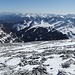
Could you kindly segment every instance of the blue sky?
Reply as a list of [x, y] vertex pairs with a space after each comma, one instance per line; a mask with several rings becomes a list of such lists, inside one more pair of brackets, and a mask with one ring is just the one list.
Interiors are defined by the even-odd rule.
[[44, 13], [57, 14], [70, 14], [68, 13], [74, 14], [75, 12], [75, 0], [0, 0], [0, 12], [19, 12], [32, 13]]

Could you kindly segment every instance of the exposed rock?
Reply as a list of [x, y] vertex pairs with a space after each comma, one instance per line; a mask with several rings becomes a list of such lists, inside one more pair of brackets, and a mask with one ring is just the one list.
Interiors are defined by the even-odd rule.
[[69, 75], [64, 71], [58, 71], [58, 74], [56, 75]]

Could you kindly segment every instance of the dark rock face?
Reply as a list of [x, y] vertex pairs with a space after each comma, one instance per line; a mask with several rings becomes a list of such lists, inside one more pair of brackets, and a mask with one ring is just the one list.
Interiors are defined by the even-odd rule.
[[2, 29], [3, 31], [9, 34], [12, 32], [12, 36], [15, 37], [19, 37], [17, 38], [21, 40], [20, 41], [28, 42], [33, 41], [43, 41], [56, 40], [68, 39], [67, 35], [63, 34], [60, 32], [54, 29], [49, 29], [41, 27], [32, 28], [28, 27], [25, 28], [19, 31], [15, 31], [17, 30], [11, 28], [11, 26], [8, 27], [9, 24], [6, 23], [6, 25], [5, 23]]
[[23, 39], [25, 42], [30, 41], [42, 41], [55, 40], [68, 39], [68, 37], [60, 32], [54, 29], [52, 29], [52, 30], [48, 32], [49, 31], [45, 28], [40, 27], [38, 28], [33, 28], [24, 33]]

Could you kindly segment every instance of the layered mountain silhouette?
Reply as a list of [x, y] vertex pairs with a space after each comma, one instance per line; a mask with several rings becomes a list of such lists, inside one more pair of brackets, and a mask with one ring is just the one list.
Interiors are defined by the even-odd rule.
[[[71, 38], [75, 38], [75, 16], [74, 14], [62, 15], [46, 14], [33, 14], [25, 13], [27, 14], [22, 13], [24, 14], [20, 13], [0, 13], [0, 25], [3, 25], [3, 29], [2, 29], [5, 33], [9, 34], [12, 33], [12, 35], [15, 39], [16, 37], [22, 42], [23, 40], [23, 42], [38, 41], [42, 41], [55, 40], [59, 40]], [[10, 33], [7, 33], [8, 32]]]

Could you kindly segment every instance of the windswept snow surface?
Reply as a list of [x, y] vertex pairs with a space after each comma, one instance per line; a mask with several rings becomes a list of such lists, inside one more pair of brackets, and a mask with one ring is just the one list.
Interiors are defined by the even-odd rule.
[[35, 74], [40, 75], [75, 75], [75, 39], [70, 39], [68, 40], [51, 41], [38, 41], [27, 43], [16, 43], [8, 44], [10, 43], [4, 44], [0, 44], [0, 75], [37, 75]]

